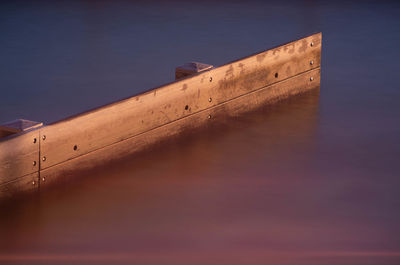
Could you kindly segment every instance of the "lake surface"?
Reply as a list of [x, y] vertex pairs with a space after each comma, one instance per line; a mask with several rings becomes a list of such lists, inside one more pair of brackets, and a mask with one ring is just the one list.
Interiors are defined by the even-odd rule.
[[1, 2], [0, 7], [0, 122], [22, 118], [48, 123], [149, 89], [173, 80], [175, 67], [189, 61], [199, 61], [216, 66], [319, 31], [323, 31], [321, 89], [235, 119], [221, 126], [169, 142], [139, 156], [130, 157], [92, 172], [73, 184], [0, 207], [0, 264], [11, 264], [330, 264], [400, 264], [400, 77], [398, 70], [400, 39], [400, 5], [394, 1], [334, 2], [309, 0], [292, 2], [272, 1], [106, 1], [46, 2]]

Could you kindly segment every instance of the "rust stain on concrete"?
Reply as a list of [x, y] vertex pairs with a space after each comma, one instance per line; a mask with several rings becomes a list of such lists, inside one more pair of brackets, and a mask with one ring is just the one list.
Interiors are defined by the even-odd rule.
[[273, 50], [272, 55], [276, 55], [276, 54], [281, 52], [280, 48], [277, 48]]
[[244, 74], [245, 70], [244, 66], [245, 67], [246, 66], [242, 63], [241, 63], [238, 65], [241, 70], [240, 69], [240, 74]]
[[262, 54], [256, 56], [257, 62], [261, 63], [265, 58], [266, 57], [266, 53], [262, 53]]
[[286, 69], [286, 75], [289, 76], [290, 76], [292, 72], [291, 67], [289, 64]]
[[295, 51], [295, 46], [293, 43], [291, 46], [290, 44], [290, 49], [288, 50], [288, 54], [293, 54]]
[[233, 66], [231, 64], [229, 68], [226, 72], [225, 77], [233, 78], [234, 76], [233, 72], [234, 72]]
[[301, 43], [301, 45], [298, 50], [299, 53], [302, 53], [306, 51], [307, 47], [307, 40], [303, 40]]

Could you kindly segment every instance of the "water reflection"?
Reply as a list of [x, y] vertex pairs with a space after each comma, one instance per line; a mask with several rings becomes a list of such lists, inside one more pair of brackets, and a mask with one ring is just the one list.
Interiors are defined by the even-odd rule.
[[[307, 162], [314, 147], [309, 143], [315, 136], [315, 125], [317, 120], [319, 91], [314, 91], [309, 94], [251, 114], [222, 122], [212, 127], [182, 136], [141, 154], [126, 158], [116, 164], [107, 165], [79, 181], [27, 200], [12, 203], [12, 207], [6, 208], [7, 214], [0, 217], [1, 235], [0, 248], [3, 255], [15, 252], [23, 256], [41, 253], [45, 255], [63, 255], [71, 253], [77, 256], [83, 250], [96, 253], [132, 252], [155, 253], [161, 249], [182, 252], [199, 250], [204, 251], [212, 245], [219, 248], [228, 243], [228, 250], [233, 247], [269, 244], [277, 240], [286, 240], [279, 231], [287, 228], [276, 229], [276, 216], [283, 208], [274, 201], [281, 196], [276, 193], [276, 189], [283, 191], [299, 181], [298, 177], [277, 175], [278, 168], [302, 168]], [[293, 152], [293, 148], [302, 150], [300, 163], [294, 163], [294, 158], [286, 155]], [[258, 233], [269, 235], [266, 243], [260, 243]]]
[[[396, 225], [376, 220], [365, 203], [365, 188], [371, 192], [376, 189], [377, 179], [371, 187], [359, 179], [337, 176], [333, 177], [314, 166], [320, 155], [318, 143], [319, 103], [319, 90], [309, 93], [253, 113], [225, 121], [208, 128], [173, 139], [141, 154], [128, 157], [116, 163], [107, 165], [85, 176], [79, 176], [80, 180], [29, 199], [13, 203], [12, 207], [1, 209], [8, 214], [0, 216], [0, 259], [5, 260], [42, 262], [47, 259], [53, 262], [99, 263], [128, 262], [143, 262], [151, 264], [199, 262], [209, 264], [217, 259], [222, 263], [239, 264], [243, 261], [260, 262], [267, 260], [277, 264], [350, 264], [347, 262], [385, 261], [389, 263], [399, 261], [398, 240], [391, 235]], [[346, 187], [352, 189], [359, 187], [354, 196], [341, 197], [346, 194]]]

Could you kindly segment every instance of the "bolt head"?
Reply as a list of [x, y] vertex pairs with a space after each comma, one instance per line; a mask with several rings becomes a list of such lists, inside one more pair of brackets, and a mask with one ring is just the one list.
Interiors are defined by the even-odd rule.
[[212, 98], [211, 97], [207, 100], [210, 102], [212, 102]]
[[33, 140], [33, 143], [36, 143], [37, 141], [37, 139], [35, 137]]
[[310, 77], [310, 81], [313, 81], [315, 79], [312, 77]]
[[44, 141], [46, 139], [46, 135], [43, 135], [42, 138]]
[[213, 79], [211, 76], [209, 80], [211, 83]]
[[46, 161], [46, 157], [44, 156], [42, 159], [42, 161]]
[[36, 184], [35, 181], [32, 181], [32, 185], [35, 185]]
[[208, 119], [211, 119], [211, 115], [208, 115]]
[[313, 47], [314, 45], [313, 41], [312, 43], [311, 41], [310, 46]]
[[312, 59], [310, 62], [310, 65], [313, 65], [314, 63]]
[[35, 161], [33, 161], [32, 165], [33, 163], [33, 166], [36, 166], [37, 162]]
[[42, 181], [44, 182], [46, 180], [45, 177], [42, 177]]

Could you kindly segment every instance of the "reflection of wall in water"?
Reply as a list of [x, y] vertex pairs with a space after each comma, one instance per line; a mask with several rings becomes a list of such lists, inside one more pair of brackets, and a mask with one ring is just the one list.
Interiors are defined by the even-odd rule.
[[[54, 229], [59, 226], [71, 227], [75, 231], [85, 231], [77, 242], [84, 245], [87, 240], [86, 236], [92, 232], [101, 231], [107, 235], [107, 220], [119, 219], [119, 225], [109, 230], [118, 235], [113, 243], [121, 244], [118, 238], [124, 238], [138, 229], [148, 236], [156, 236], [158, 230], [150, 224], [161, 222], [168, 226], [174, 227], [175, 219], [182, 215], [188, 219], [191, 211], [201, 211], [206, 207], [212, 212], [210, 218], [219, 211], [223, 212], [215, 202], [220, 200], [216, 194], [223, 197], [239, 183], [257, 191], [257, 185], [264, 182], [277, 183], [276, 167], [288, 167], [287, 161], [296, 161], [293, 157], [301, 149], [305, 152], [310, 152], [317, 122], [319, 90], [315, 90], [308, 93], [250, 113], [221, 121], [216, 125], [185, 134], [171, 140], [167, 140], [148, 150], [105, 165], [100, 168], [76, 174], [77, 180], [46, 192], [42, 192], [39, 196], [13, 203], [12, 207], [2, 208], [8, 215], [0, 215], [0, 250], [6, 254], [8, 250], [25, 252], [28, 246], [32, 249], [49, 247], [47, 242], [54, 242], [47, 221], [57, 219], [59, 223]], [[65, 250], [69, 248], [61, 237], [54, 243]], [[194, 209], [186, 209], [186, 200], [195, 205]], [[92, 222], [88, 232], [84, 220]], [[62, 236], [64, 232], [58, 230], [53, 233]], [[143, 218], [150, 222], [148, 226], [143, 222]], [[131, 243], [141, 239], [132, 237]], [[131, 226], [132, 231], [122, 231]], [[67, 218], [73, 212], [74, 219]], [[194, 196], [199, 202], [192, 202]], [[172, 209], [171, 202], [175, 205]]]

